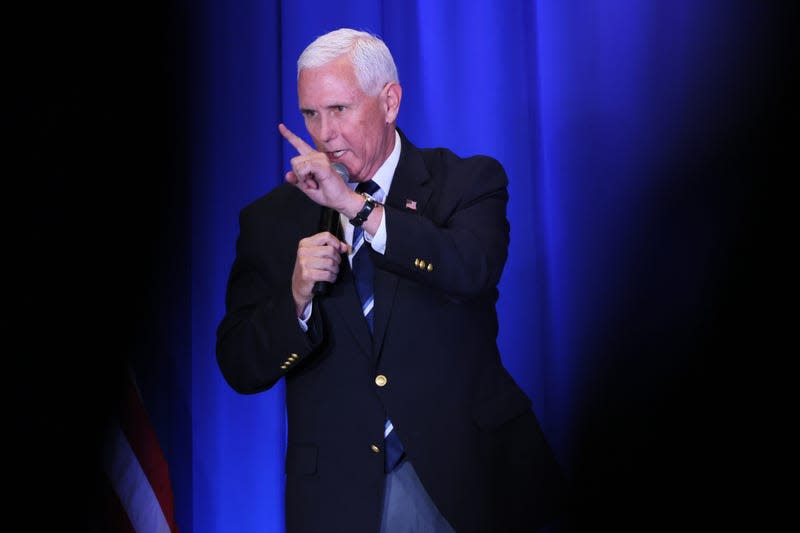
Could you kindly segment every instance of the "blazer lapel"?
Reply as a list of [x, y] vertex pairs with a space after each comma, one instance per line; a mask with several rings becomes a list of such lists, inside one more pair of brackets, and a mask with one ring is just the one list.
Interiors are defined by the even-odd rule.
[[340, 269], [338, 281], [332, 286], [330, 293], [325, 298], [334, 308], [335, 315], [344, 321], [348, 328], [367, 357], [372, 358], [373, 351], [370, 331], [366, 320], [361, 312], [361, 304], [356, 291], [353, 275], [347, 260], [343, 259]]
[[[327, 294], [321, 297], [321, 305], [330, 306], [333, 316], [337, 317], [344, 322], [366, 356], [372, 358], [371, 335], [366, 321], [361, 312], [361, 305], [356, 291], [354, 278], [347, 259], [343, 257], [337, 279], [331, 286]], [[337, 224], [335, 235], [343, 241], [344, 236], [341, 224]]]
[[[402, 146], [400, 159], [396, 168], [390, 191], [384, 203], [392, 208], [400, 210], [408, 210], [408, 202], [414, 202], [415, 210], [422, 216], [431, 192], [429, 184], [430, 177], [421, 154], [417, 148], [407, 140], [403, 133], [399, 130]], [[394, 304], [399, 277], [395, 274], [377, 269], [374, 286], [375, 298], [373, 346], [375, 355], [379, 356]], [[391, 233], [391, 228], [387, 226], [387, 231]]]

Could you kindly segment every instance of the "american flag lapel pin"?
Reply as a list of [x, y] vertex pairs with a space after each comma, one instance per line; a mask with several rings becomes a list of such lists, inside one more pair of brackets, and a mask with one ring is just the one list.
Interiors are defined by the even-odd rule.
[[416, 211], [417, 207], [417, 203], [415, 200], [407, 199], [405, 201], [405, 207], [408, 209]]

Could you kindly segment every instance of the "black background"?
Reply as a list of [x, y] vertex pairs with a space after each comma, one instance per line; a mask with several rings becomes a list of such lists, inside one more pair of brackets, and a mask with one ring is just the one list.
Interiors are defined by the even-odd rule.
[[8, 155], [4, 179], [5, 263], [12, 267], [6, 278], [10, 293], [6, 313], [14, 317], [7, 324], [2, 408], [11, 424], [5, 428], [7, 486], [12, 494], [8, 520], [38, 531], [105, 531], [106, 487], [101, 468], [103, 432], [108, 415], [114, 411], [126, 362], [142, 365], [140, 348], [158, 343], [158, 305], [170, 298], [188, 298], [188, 193], [185, 136], [187, 101], [187, 22], [179, 2], [87, 4], [54, 3], [12, 7], [4, 16], [4, 79], [8, 94], [4, 113]]

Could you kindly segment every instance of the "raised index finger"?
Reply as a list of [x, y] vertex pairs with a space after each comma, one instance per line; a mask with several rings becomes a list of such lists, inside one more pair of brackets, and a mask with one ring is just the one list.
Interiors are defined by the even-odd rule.
[[278, 126], [279, 131], [284, 138], [303, 156], [316, 151], [311, 147], [305, 141], [296, 135], [283, 124], [281, 122]]

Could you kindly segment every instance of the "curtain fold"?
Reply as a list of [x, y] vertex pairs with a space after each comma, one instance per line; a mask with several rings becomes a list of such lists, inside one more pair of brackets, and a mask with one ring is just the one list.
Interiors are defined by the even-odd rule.
[[[226, 277], [234, 254], [238, 210], [281, 182], [293, 151], [276, 132], [279, 121], [308, 139], [297, 109], [295, 60], [314, 37], [344, 25], [380, 34], [394, 54], [404, 92], [398, 124], [418, 147], [446, 146], [463, 156], [479, 153], [496, 157], [509, 173], [511, 240], [509, 260], [499, 288], [500, 344], [503, 361], [529, 395], [562, 464], [579, 487], [579, 505], [614, 524], [613, 507], [598, 511], [617, 497], [643, 509], [627, 516], [661, 512], [668, 492], [695, 462], [668, 426], [680, 422], [701, 439], [708, 436], [690, 406], [706, 397], [698, 382], [718, 355], [705, 347], [720, 334], [715, 316], [728, 287], [710, 282], [731, 276], [724, 258], [739, 242], [730, 220], [747, 203], [748, 166], [720, 167], [717, 160], [740, 153], [740, 141], [729, 128], [755, 124], [743, 110], [758, 74], [750, 43], [769, 36], [764, 24], [754, 37], [753, 24], [767, 16], [746, 3], [685, 1], [649, 3], [627, 1], [547, 2], [491, 0], [422, 2], [344, 0], [333, 5], [319, 0], [235, 2], [200, 2], [190, 18], [191, 186], [193, 515], [194, 531], [282, 531], [284, 424], [282, 385], [255, 397], [238, 396], [223, 382], [214, 358], [214, 329], [222, 316]], [[653, 470], [650, 460], [671, 448], [679, 452]], [[631, 487], [650, 488], [650, 499]], [[644, 473], [654, 471], [662, 487]], [[701, 498], [697, 488], [684, 498]]]

